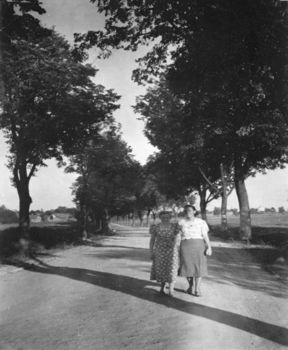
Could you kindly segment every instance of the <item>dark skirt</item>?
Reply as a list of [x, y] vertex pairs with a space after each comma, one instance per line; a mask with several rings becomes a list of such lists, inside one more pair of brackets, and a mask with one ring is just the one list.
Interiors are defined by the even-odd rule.
[[180, 264], [179, 275], [187, 277], [200, 277], [208, 275], [207, 266], [207, 260], [205, 254], [205, 249], [206, 249], [204, 241], [201, 239], [188, 239], [181, 241], [180, 250]]

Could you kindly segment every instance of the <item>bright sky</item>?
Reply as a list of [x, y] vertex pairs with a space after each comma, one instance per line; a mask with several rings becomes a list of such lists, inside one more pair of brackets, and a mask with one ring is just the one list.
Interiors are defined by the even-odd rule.
[[[121, 107], [115, 114], [116, 120], [122, 124], [123, 137], [132, 148], [136, 159], [143, 164], [154, 149], [148, 142], [143, 133], [143, 122], [137, 119], [131, 106], [135, 104], [135, 97], [145, 92], [144, 88], [139, 86], [131, 80], [131, 73], [136, 66], [135, 59], [142, 56], [148, 48], [144, 48], [135, 53], [120, 51], [115, 51], [108, 60], [97, 60], [92, 52], [90, 59], [94, 66], [99, 69], [95, 82], [113, 89], [122, 96], [120, 101]], [[45, 15], [41, 16], [43, 23], [50, 27], [54, 26], [56, 30], [71, 41], [75, 32], [85, 32], [91, 29], [98, 29], [103, 26], [104, 20], [97, 12], [95, 6], [87, 0], [41, 0], [47, 11]], [[48, 167], [40, 169], [36, 177], [32, 178], [30, 188], [33, 201], [30, 209], [51, 209], [60, 206], [73, 206], [71, 191], [71, 186], [77, 175], [63, 173], [63, 169], [58, 169], [55, 161], [51, 160], [47, 162]], [[271, 171], [266, 175], [259, 175], [246, 181], [251, 207], [276, 207], [283, 206], [288, 208], [288, 169]], [[5, 167], [7, 150], [3, 137], [0, 137], [0, 204], [12, 209], [18, 209], [18, 200], [16, 189], [11, 186], [9, 170]], [[236, 195], [232, 192], [228, 206], [233, 208], [238, 207]], [[211, 203], [210, 207], [219, 206], [219, 200]]]

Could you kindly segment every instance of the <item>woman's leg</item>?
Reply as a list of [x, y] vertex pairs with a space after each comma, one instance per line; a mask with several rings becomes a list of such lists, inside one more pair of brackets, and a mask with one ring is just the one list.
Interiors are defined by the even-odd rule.
[[161, 284], [160, 293], [164, 293], [165, 283], [166, 282], [161, 282]]
[[193, 284], [193, 277], [187, 277], [187, 280], [189, 284], [189, 286], [187, 290], [187, 293], [192, 294]]
[[169, 285], [169, 294], [171, 297], [174, 293], [174, 288], [175, 282], [171, 282]]
[[196, 296], [200, 296], [200, 291], [201, 277], [195, 277], [195, 294]]

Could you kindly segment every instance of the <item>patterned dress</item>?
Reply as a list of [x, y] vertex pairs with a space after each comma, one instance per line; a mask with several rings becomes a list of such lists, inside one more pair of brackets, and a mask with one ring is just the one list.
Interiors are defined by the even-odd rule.
[[166, 228], [161, 225], [162, 224], [151, 225], [150, 230], [150, 235], [155, 234], [155, 240], [153, 248], [153, 258], [150, 279], [158, 282], [162, 282], [172, 283], [176, 281], [179, 265], [179, 247], [180, 243], [179, 226], [175, 223], [171, 223], [170, 227]]

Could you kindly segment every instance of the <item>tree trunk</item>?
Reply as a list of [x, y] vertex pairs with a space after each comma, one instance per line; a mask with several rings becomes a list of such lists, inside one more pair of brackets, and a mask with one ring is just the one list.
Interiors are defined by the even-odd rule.
[[133, 211], [132, 218], [132, 226], [135, 226], [135, 211]]
[[227, 231], [228, 230], [227, 213], [227, 193], [223, 192], [221, 198], [221, 228], [223, 231]]
[[137, 212], [140, 223], [140, 227], [144, 226], [143, 225], [143, 211], [142, 210], [138, 210]]
[[32, 168], [27, 173], [27, 162], [22, 159], [21, 155], [16, 159], [13, 171], [13, 180], [16, 187], [19, 199], [19, 227], [23, 238], [29, 240], [30, 217], [29, 216], [30, 206], [32, 201], [29, 190], [29, 186], [30, 180], [34, 173], [36, 168], [36, 164], [33, 164]]
[[220, 165], [221, 177], [222, 186], [221, 203], [221, 226], [222, 230], [227, 231], [228, 227], [227, 218], [227, 203], [228, 199], [227, 190], [227, 182], [225, 170], [223, 166], [223, 164]]
[[82, 212], [83, 210], [82, 227], [82, 239], [84, 239], [84, 240], [88, 238], [88, 219], [87, 206], [85, 205], [83, 205]]
[[203, 220], [207, 221], [207, 216], [206, 209], [207, 205], [206, 196], [206, 189], [201, 189], [203, 188], [199, 187], [198, 191], [200, 198], [200, 206], [201, 216]]
[[104, 209], [103, 211], [102, 218], [102, 231], [103, 233], [108, 235], [112, 233], [112, 231], [110, 227], [110, 218], [109, 214], [108, 209]]
[[201, 216], [203, 220], [207, 221], [207, 214], [206, 209], [207, 205], [206, 200], [201, 200], [200, 198], [200, 204]]
[[146, 222], [147, 228], [149, 226], [149, 222], [151, 210], [152, 209], [148, 209], [147, 212]]
[[19, 226], [21, 231], [23, 235], [28, 237], [28, 231], [30, 227], [30, 218], [29, 216], [30, 206], [32, 202], [29, 191], [29, 181], [20, 181], [17, 185], [17, 190], [19, 198]]
[[239, 204], [240, 216], [240, 235], [243, 240], [247, 240], [247, 242], [249, 242], [251, 238], [252, 234], [251, 227], [251, 219], [250, 212], [248, 195], [245, 184], [245, 180], [243, 176], [239, 176], [235, 171], [235, 187]]
[[81, 203], [80, 204], [80, 223], [81, 229], [82, 239], [87, 239], [88, 237], [87, 219], [87, 208], [85, 204]]
[[29, 216], [30, 206], [32, 202], [29, 191], [29, 179], [27, 178], [20, 180], [18, 176], [14, 178], [18, 194], [19, 200], [19, 226], [21, 237], [19, 241], [20, 247], [20, 252], [27, 256], [31, 255], [30, 244], [30, 236], [29, 232], [30, 226], [30, 218]]
[[102, 231], [102, 222], [101, 217], [100, 219], [97, 215], [97, 226], [96, 226], [97, 228], [96, 232], [97, 230], [97, 232]]

